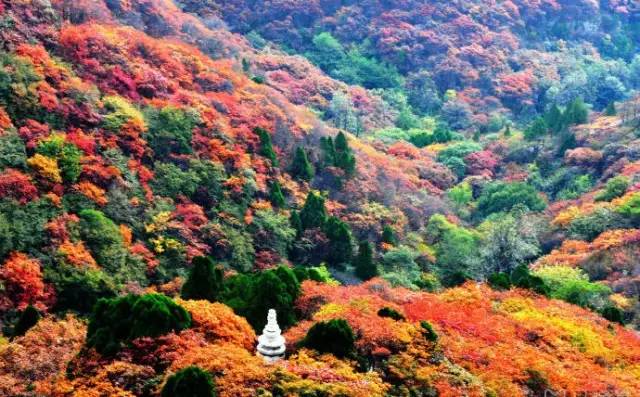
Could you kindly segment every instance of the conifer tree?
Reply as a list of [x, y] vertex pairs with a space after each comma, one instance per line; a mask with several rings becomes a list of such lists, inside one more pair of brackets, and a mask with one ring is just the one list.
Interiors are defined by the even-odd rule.
[[295, 152], [293, 161], [291, 167], [291, 174], [294, 178], [305, 181], [311, 181], [314, 175], [314, 171], [313, 167], [309, 161], [306, 153], [302, 147], [298, 147]]
[[207, 300], [211, 302], [217, 301], [223, 289], [223, 273], [221, 268], [215, 267], [211, 259], [207, 257], [197, 257], [193, 259], [193, 267], [189, 276], [182, 288], [181, 295], [183, 299], [198, 300]]
[[376, 265], [373, 259], [373, 252], [371, 244], [367, 241], [362, 241], [359, 245], [358, 253], [355, 262], [355, 272], [356, 276], [365, 281], [377, 276], [378, 274], [378, 270]]
[[560, 132], [563, 128], [563, 119], [562, 112], [555, 103], [547, 113], [545, 117], [548, 128], [554, 133]]
[[617, 111], [615, 103], [613, 101], [609, 103], [605, 111], [605, 115], [608, 116], [613, 116], [617, 115]]
[[327, 219], [327, 214], [325, 206], [325, 200], [320, 193], [310, 191], [307, 196], [304, 206], [299, 214], [302, 228], [304, 230], [314, 228], [323, 227]]
[[382, 242], [393, 245], [397, 244], [397, 238], [396, 238], [394, 230], [388, 225], [384, 225], [383, 227], [382, 236]]
[[283, 208], [287, 205], [280, 185], [278, 181], [275, 180], [270, 183], [270, 200], [273, 206], [277, 208]]
[[290, 217], [289, 221], [291, 226], [295, 231], [296, 229], [296, 237], [300, 237], [302, 233], [304, 230], [302, 224], [302, 223], [299, 212], [294, 210], [295, 211], [291, 211]]
[[326, 168], [326, 166], [334, 166], [336, 162], [336, 151], [334, 143], [332, 137], [323, 137], [320, 142], [321, 149], [323, 153], [323, 164]]
[[574, 125], [578, 125], [586, 123], [588, 120], [588, 110], [586, 106], [581, 98], [577, 98], [568, 105], [563, 115], [563, 121], [565, 126]]
[[352, 176], [355, 172], [356, 159], [349, 145], [346, 137], [343, 132], [339, 132], [335, 140], [335, 166], [340, 168], [344, 170], [347, 176]]
[[352, 252], [352, 239], [349, 227], [346, 223], [335, 217], [330, 217], [326, 223], [324, 230], [325, 234], [329, 240], [329, 249], [327, 253], [326, 260], [329, 265], [338, 266], [351, 263], [353, 253]]
[[541, 137], [547, 134], [548, 128], [547, 124], [544, 118], [540, 117], [533, 121], [533, 122], [524, 132], [525, 138], [529, 140], [533, 140]]
[[504, 132], [504, 136], [507, 137], [511, 137], [512, 133], [511, 131], [511, 127], [508, 125], [507, 125]]
[[278, 166], [278, 162], [276, 154], [272, 144], [271, 136], [268, 131], [260, 127], [255, 127], [254, 132], [260, 137], [260, 147], [259, 154], [271, 160], [273, 166]]

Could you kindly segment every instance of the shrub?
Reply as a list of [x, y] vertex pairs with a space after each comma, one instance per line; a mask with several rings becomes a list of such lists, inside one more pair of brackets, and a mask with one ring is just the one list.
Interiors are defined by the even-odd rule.
[[483, 214], [488, 215], [493, 213], [510, 211], [513, 207], [519, 204], [524, 204], [530, 211], [541, 211], [546, 208], [546, 204], [540, 195], [531, 185], [522, 182], [508, 183], [497, 182], [489, 185], [484, 188], [478, 202], [478, 210]]
[[513, 270], [511, 274], [511, 283], [515, 286], [520, 288], [529, 289], [541, 294], [546, 295], [549, 293], [549, 289], [542, 278], [538, 276], [531, 274], [529, 269], [527, 265], [520, 265]]
[[349, 324], [343, 319], [334, 319], [327, 321], [319, 322], [313, 325], [309, 330], [303, 342], [304, 346], [315, 350], [321, 353], [330, 353], [339, 358], [345, 357], [353, 353], [355, 349], [355, 336]]
[[145, 137], [157, 158], [165, 158], [171, 154], [191, 154], [192, 150], [191, 141], [192, 143], [193, 130], [200, 122], [200, 116], [196, 110], [185, 110], [168, 106], [161, 109], [148, 109], [145, 114], [149, 127]]
[[53, 269], [47, 268], [45, 273], [47, 281], [51, 282], [55, 286], [56, 292], [56, 303], [54, 307], [54, 311], [62, 311], [71, 310], [81, 314], [89, 314], [98, 300], [102, 298], [113, 298], [116, 294], [116, 286], [111, 278], [103, 272], [98, 270], [85, 270], [66, 265], [58, 265]]
[[195, 366], [191, 366], [183, 369], [169, 377], [162, 390], [161, 397], [214, 397], [217, 395], [215, 385], [209, 373]]
[[622, 325], [625, 323], [624, 318], [624, 314], [622, 310], [617, 307], [610, 305], [603, 307], [601, 314], [602, 316], [609, 321], [618, 323]]
[[30, 329], [37, 324], [41, 316], [37, 309], [33, 306], [29, 304], [21, 314], [13, 330], [13, 337], [22, 336]]
[[505, 273], [499, 272], [501, 273], [495, 273], [491, 274], [488, 278], [488, 282], [490, 286], [494, 289], [499, 290], [508, 290], [511, 286], [511, 281], [509, 275]]
[[221, 268], [215, 267], [211, 259], [207, 257], [195, 257], [192, 262], [193, 266], [188, 278], [182, 288], [181, 295], [182, 299], [195, 300], [207, 300], [211, 302], [217, 301], [221, 293], [223, 286], [223, 273]]
[[629, 186], [629, 180], [626, 176], [619, 175], [608, 180], [605, 186], [604, 190], [599, 192], [595, 199], [597, 201], [610, 201], [623, 195], [624, 195]]
[[378, 316], [383, 317], [387, 317], [397, 321], [405, 320], [405, 316], [403, 315], [399, 312], [394, 309], [387, 307], [382, 307], [377, 313]]
[[438, 336], [433, 327], [429, 322], [423, 320], [420, 323], [422, 329], [422, 333], [427, 340], [432, 342], [436, 342], [438, 340]]
[[107, 355], [113, 354], [120, 350], [123, 344], [140, 337], [156, 337], [174, 331], [178, 331], [191, 327], [191, 318], [186, 310], [164, 295], [157, 294], [131, 295], [110, 299], [101, 299], [95, 306], [89, 322], [87, 334], [87, 346], [96, 348], [98, 352]]
[[125, 264], [127, 254], [124, 246], [124, 242], [118, 226], [101, 212], [96, 210], [86, 209], [79, 212], [80, 222], [80, 235], [98, 264], [102, 266], [109, 271], [115, 273], [123, 268]]
[[542, 279], [548, 290], [546, 294], [553, 298], [560, 299], [579, 306], [595, 308], [602, 307], [611, 291], [608, 287], [602, 284], [590, 282], [588, 277], [582, 269], [563, 266], [547, 266], [536, 270], [533, 274]]

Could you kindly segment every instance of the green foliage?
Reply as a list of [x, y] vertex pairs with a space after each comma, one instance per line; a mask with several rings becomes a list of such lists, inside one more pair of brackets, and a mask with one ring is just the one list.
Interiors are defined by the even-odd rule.
[[602, 284], [590, 282], [588, 276], [581, 269], [562, 266], [548, 266], [536, 270], [533, 274], [543, 280], [548, 289], [548, 295], [553, 298], [564, 300], [570, 303], [585, 307], [596, 308], [600, 308], [604, 305], [611, 290], [606, 286]]
[[544, 118], [538, 116], [533, 122], [524, 132], [524, 137], [528, 140], [534, 140], [542, 137], [546, 135], [548, 131], [548, 127], [546, 122]]
[[285, 214], [275, 212], [270, 209], [257, 210], [254, 215], [253, 221], [248, 230], [255, 236], [253, 243], [256, 250], [267, 250], [277, 252], [280, 256], [285, 257], [287, 252], [294, 240], [296, 235], [296, 230], [290, 227], [290, 223]]
[[193, 134], [193, 130], [200, 122], [200, 116], [196, 110], [185, 110], [168, 106], [160, 109], [148, 108], [145, 112], [145, 119], [147, 120], [148, 130], [144, 136], [150, 146], [154, 152], [156, 158], [165, 158], [172, 154], [181, 155], [193, 153], [191, 143]]
[[616, 208], [616, 212], [627, 218], [635, 224], [640, 224], [640, 194], [634, 194], [631, 198], [618, 207]]
[[353, 253], [351, 232], [349, 227], [346, 223], [335, 217], [329, 217], [324, 227], [324, 232], [329, 241], [329, 245], [326, 256], [326, 261], [329, 265], [342, 268], [345, 265], [351, 263]]
[[395, 123], [396, 127], [406, 131], [420, 127], [420, 121], [408, 108], [404, 108], [400, 113], [396, 119]]
[[487, 185], [483, 190], [481, 195], [478, 200], [478, 211], [485, 216], [494, 213], [510, 211], [514, 206], [520, 204], [525, 206], [532, 211], [541, 211], [546, 208], [546, 204], [540, 195], [531, 185], [521, 182], [510, 183], [496, 182]]
[[61, 210], [47, 199], [34, 200], [24, 205], [22, 205], [12, 200], [0, 200], [0, 257], [3, 257], [12, 251], [30, 252], [38, 249], [44, 245], [46, 236], [45, 227], [46, 223], [56, 216], [60, 214]]
[[12, 335], [14, 337], [20, 336], [24, 335], [27, 331], [37, 324], [41, 316], [37, 309], [31, 305], [28, 305], [25, 309], [20, 315], [18, 321], [14, 327]]
[[42, 80], [34, 68], [33, 64], [27, 59], [3, 52], [0, 56], [0, 106], [4, 107], [12, 120], [20, 120], [30, 118], [45, 122], [45, 111], [40, 106], [38, 97], [35, 89], [35, 85]]
[[52, 136], [40, 142], [36, 148], [36, 152], [42, 155], [56, 160], [60, 169], [64, 181], [70, 183], [74, 183], [80, 175], [81, 171], [81, 166], [80, 161], [82, 154], [78, 148], [74, 145], [66, 142], [63, 135], [52, 135]]
[[377, 266], [374, 261], [373, 256], [373, 250], [371, 244], [367, 241], [363, 241], [359, 244], [358, 253], [355, 259], [355, 272], [356, 276], [365, 281], [377, 276], [378, 274], [378, 270]]
[[102, 119], [102, 127], [108, 131], [115, 133], [118, 133], [123, 126], [128, 122], [132, 120], [143, 120], [143, 114], [129, 102], [124, 98], [117, 96], [106, 96], [102, 101], [107, 112]]
[[459, 206], [463, 206], [469, 204], [473, 198], [473, 193], [471, 185], [467, 182], [462, 182], [447, 191], [447, 195], [450, 200]]
[[284, 329], [295, 323], [294, 303], [300, 294], [300, 284], [293, 270], [286, 267], [282, 266], [255, 274], [239, 274], [228, 279], [225, 283], [225, 292], [221, 300], [233, 309], [238, 314], [244, 316], [256, 331], [261, 331], [266, 324], [266, 318], [269, 309], [275, 309], [278, 314], [278, 322]]
[[549, 287], [545, 284], [544, 280], [540, 277], [531, 273], [527, 265], [520, 265], [514, 269], [511, 273], [511, 282], [514, 286], [525, 289], [529, 289], [534, 291], [540, 294], [546, 295], [550, 293]]
[[542, 372], [534, 369], [528, 369], [525, 371], [527, 378], [525, 381], [525, 385], [531, 390], [532, 395], [541, 396], [549, 393], [548, 391], [552, 390], [551, 386], [549, 382]]
[[155, 178], [151, 181], [151, 187], [156, 195], [167, 197], [176, 198], [180, 195], [192, 198], [200, 185], [200, 179], [196, 173], [189, 169], [185, 171], [176, 165], [171, 163], [155, 162], [154, 167]]
[[625, 217], [609, 208], [603, 207], [597, 207], [590, 213], [575, 217], [571, 222], [568, 229], [568, 234], [571, 238], [580, 240], [591, 241], [605, 231], [616, 228], [623, 228], [628, 227], [628, 221]]
[[562, 114], [562, 112], [558, 106], [554, 104], [550, 109], [545, 115], [545, 120], [548, 127], [554, 134], [561, 132], [564, 128], [564, 124]]
[[295, 178], [299, 180], [306, 181], [311, 181], [314, 175], [314, 171], [313, 167], [309, 161], [307, 155], [303, 147], [297, 147], [295, 151], [294, 158], [290, 170], [291, 175]]
[[296, 232], [296, 238], [299, 238], [303, 232], [304, 231], [301, 218], [300, 219], [300, 215], [298, 211], [293, 210], [290, 214], [289, 223], [292, 229], [293, 228]]
[[260, 127], [255, 127], [254, 131], [258, 136], [260, 140], [259, 154], [270, 160], [273, 166], [278, 166], [278, 162], [276, 154], [272, 144], [271, 136], [269, 132], [265, 129]]
[[110, 355], [119, 351], [123, 344], [140, 337], [157, 337], [173, 331], [181, 331], [191, 326], [191, 319], [189, 313], [183, 308], [164, 295], [158, 294], [148, 294], [144, 295], [129, 295], [122, 297], [110, 299], [100, 299], [96, 305], [90, 318], [87, 334], [87, 346], [96, 348], [101, 354]]
[[601, 311], [601, 316], [609, 321], [617, 323], [621, 325], [625, 324], [624, 312], [616, 306], [610, 305], [606, 305]]
[[209, 373], [195, 366], [191, 366], [185, 368], [170, 376], [163, 387], [161, 394], [162, 397], [214, 397], [217, 395], [215, 385]]
[[301, 223], [302, 229], [305, 230], [313, 228], [319, 228], [323, 227], [328, 217], [325, 205], [325, 199], [321, 194], [313, 191], [309, 191], [304, 205], [299, 215]]
[[27, 157], [25, 144], [21, 137], [14, 131], [4, 131], [0, 136], [0, 169], [9, 168], [24, 169], [26, 166], [26, 161]]
[[91, 252], [97, 263], [107, 270], [111, 274], [115, 274], [124, 268], [126, 260], [127, 254], [119, 227], [114, 222], [99, 211], [90, 209], [86, 209], [79, 212], [80, 222], [80, 236]]
[[330, 353], [339, 358], [347, 357], [355, 351], [355, 336], [349, 324], [343, 319], [333, 319], [328, 321], [318, 322], [311, 327], [302, 343], [306, 347], [313, 349], [321, 353]]
[[498, 290], [508, 290], [511, 286], [511, 281], [509, 275], [506, 273], [501, 272], [499, 273], [494, 273], [489, 276], [487, 281], [492, 288]]
[[294, 272], [299, 282], [302, 282], [306, 280], [310, 280], [323, 283], [326, 283], [334, 281], [331, 276], [330, 272], [325, 266], [311, 267], [299, 266], [294, 267]]
[[592, 189], [593, 185], [593, 181], [590, 175], [586, 174], [587, 175], [579, 175], [571, 179], [564, 189], [563, 189], [556, 194], [556, 200], [568, 200], [575, 199], [588, 192]]
[[617, 111], [615, 102], [610, 102], [607, 106], [604, 113], [605, 113], [606, 116], [615, 116], [617, 115]]
[[568, 105], [563, 114], [563, 122], [565, 126], [574, 125], [584, 124], [588, 122], [588, 117], [589, 111], [582, 98], [577, 98]]
[[431, 342], [435, 342], [438, 340], [438, 336], [436, 332], [433, 327], [428, 321], [422, 320], [420, 323], [422, 329], [422, 333], [427, 340]]
[[112, 298], [116, 296], [117, 288], [112, 278], [102, 271], [98, 270], [79, 269], [70, 265], [60, 264], [54, 268], [49, 268], [45, 269], [45, 279], [55, 286], [56, 294], [56, 302], [54, 308], [55, 312], [73, 311], [83, 315], [89, 314], [98, 300], [102, 298]]
[[335, 139], [335, 166], [344, 170], [347, 176], [352, 176], [355, 172], [356, 159], [354, 154], [349, 146], [346, 136], [343, 132], [339, 132]]
[[621, 175], [617, 176], [609, 179], [606, 184], [604, 190], [600, 191], [595, 198], [596, 201], [610, 201], [616, 198], [623, 196], [628, 188], [630, 183], [629, 178]]
[[378, 316], [383, 317], [387, 317], [397, 321], [405, 320], [405, 316], [401, 314], [401, 313], [394, 309], [389, 307], [382, 307], [377, 313]]
[[460, 178], [464, 176], [466, 168], [466, 164], [464, 158], [470, 154], [482, 150], [482, 148], [478, 143], [471, 141], [462, 141], [449, 146], [438, 153], [438, 161], [449, 168]]
[[479, 247], [480, 237], [477, 233], [449, 222], [446, 217], [440, 214], [436, 214], [431, 217], [426, 227], [427, 236], [435, 249], [436, 253], [436, 266], [441, 279], [445, 286], [451, 286], [467, 279], [478, 272], [479, 262]]
[[274, 207], [279, 208], [285, 208], [286, 204], [285, 198], [280, 185], [278, 181], [274, 179], [269, 185], [269, 197], [271, 202]]
[[382, 242], [385, 243], [392, 245], [396, 245], [398, 244], [398, 240], [393, 229], [390, 225], [385, 224], [383, 227], [382, 232]]
[[195, 257], [192, 262], [192, 268], [188, 278], [184, 284], [181, 291], [181, 298], [191, 300], [207, 300], [211, 302], [217, 301], [222, 293], [223, 287], [223, 270], [219, 267], [215, 267], [212, 260], [208, 257]]

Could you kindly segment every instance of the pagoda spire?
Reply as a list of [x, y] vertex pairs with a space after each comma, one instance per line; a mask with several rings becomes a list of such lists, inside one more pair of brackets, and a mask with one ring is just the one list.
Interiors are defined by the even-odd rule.
[[276, 311], [273, 309], [268, 310], [267, 323], [263, 330], [263, 334], [258, 337], [257, 354], [263, 357], [267, 363], [272, 363], [284, 357], [285, 349], [286, 351], [285, 342], [285, 338], [281, 335], [281, 331], [277, 322], [277, 318]]

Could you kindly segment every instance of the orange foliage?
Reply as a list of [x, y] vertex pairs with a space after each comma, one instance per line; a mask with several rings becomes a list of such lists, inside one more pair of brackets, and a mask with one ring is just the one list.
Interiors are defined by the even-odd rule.
[[11, 308], [15, 308], [21, 310], [31, 304], [41, 310], [45, 310], [50, 303], [53, 297], [49, 287], [44, 284], [40, 263], [37, 259], [31, 259], [26, 254], [18, 252], [14, 252], [9, 255], [0, 269], [0, 280], [4, 287], [0, 294], [0, 310], [5, 310]]
[[245, 319], [236, 315], [229, 307], [220, 303], [213, 303], [203, 300], [198, 301], [177, 299], [176, 302], [183, 307], [191, 314], [193, 322], [193, 329], [203, 334], [211, 343], [221, 343], [237, 345], [251, 351], [255, 345], [256, 337], [255, 332]]
[[106, 191], [90, 182], [83, 181], [75, 185], [75, 189], [76, 189], [82, 194], [86, 197], [100, 206], [105, 206], [108, 202], [106, 195]]

